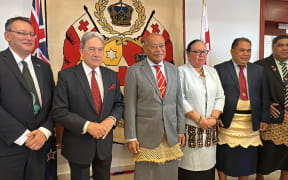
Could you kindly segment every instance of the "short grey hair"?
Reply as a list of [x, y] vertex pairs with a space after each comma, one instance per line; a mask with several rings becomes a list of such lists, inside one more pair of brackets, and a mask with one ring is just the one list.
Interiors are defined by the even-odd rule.
[[86, 32], [82, 37], [80, 43], [80, 49], [84, 49], [86, 42], [90, 39], [94, 37], [98, 38], [100, 41], [101, 39], [101, 41], [104, 47], [104, 39], [102, 35], [100, 33], [96, 32]]

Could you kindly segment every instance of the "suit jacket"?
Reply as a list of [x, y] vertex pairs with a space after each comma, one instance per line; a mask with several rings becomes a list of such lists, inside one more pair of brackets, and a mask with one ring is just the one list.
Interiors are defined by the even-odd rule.
[[83, 68], [82, 63], [79, 64], [79, 65], [60, 71], [58, 75], [58, 82], [55, 90], [55, 94], [53, 102], [53, 116], [54, 120], [64, 126], [64, 130], [62, 140], [62, 154], [71, 162], [82, 164], [87, 164], [91, 163], [95, 156], [96, 152], [97, 152], [99, 158], [103, 160], [111, 157], [112, 153], [113, 131], [110, 131], [106, 138], [97, 140], [88, 133], [82, 134], [83, 127], [86, 121], [96, 122], [99, 123], [109, 116], [113, 116], [119, 121], [123, 113], [123, 97], [120, 90], [117, 74], [113, 71], [104, 67], [100, 67], [103, 82], [104, 94], [100, 118], [98, 119], [91, 91], [88, 80]]
[[[45, 63], [41, 60], [33, 56], [31, 58], [39, 85], [41, 93], [42, 103], [42, 107], [38, 114], [34, 117], [33, 98], [27, 86], [23, 76], [10, 50], [6, 49], [0, 53], [0, 156], [6, 156], [30, 151], [24, 146], [15, 145], [14, 141], [18, 138], [28, 129], [32, 131], [40, 127], [44, 127], [53, 132], [53, 124], [52, 119], [49, 115], [53, 96], [54, 82], [52, 72], [49, 65]], [[49, 143], [47, 143], [41, 148], [44, 149], [49, 147]]]
[[[258, 130], [260, 126], [260, 122], [269, 122], [269, 104], [270, 106], [269, 99], [269, 94], [266, 79], [264, 72], [264, 68], [255, 64], [249, 63], [247, 65], [247, 77], [246, 81], [248, 81], [249, 100], [251, 105], [252, 117], [253, 131]], [[238, 99], [239, 101], [240, 93], [239, 82], [232, 60], [219, 64], [215, 66], [218, 73], [224, 90], [225, 98], [225, 104], [223, 112], [221, 119], [224, 125], [224, 128], [229, 128], [233, 117], [236, 110]]]
[[255, 63], [264, 67], [265, 75], [266, 73], [266, 78], [268, 83], [270, 99], [270, 103], [278, 103], [279, 105], [277, 107], [280, 112], [280, 116], [277, 118], [275, 118], [271, 117], [271, 123], [282, 123], [284, 118], [284, 97], [285, 87], [284, 85], [280, 74], [274, 59], [272, 55], [262, 60], [260, 60], [256, 62]]
[[152, 148], [158, 147], [163, 138], [164, 129], [166, 133], [168, 142], [170, 146], [175, 145], [178, 141], [178, 134], [185, 132], [184, 125], [184, 116], [182, 98], [178, 68], [170, 63], [163, 61], [165, 70], [166, 80], [166, 92], [163, 100], [157, 84], [157, 80], [154, 76], [150, 66], [146, 59], [128, 68], [125, 79], [125, 97], [124, 101], [125, 105], [125, 111], [124, 115], [125, 123], [125, 139], [132, 139], [137, 138], [141, 147]]

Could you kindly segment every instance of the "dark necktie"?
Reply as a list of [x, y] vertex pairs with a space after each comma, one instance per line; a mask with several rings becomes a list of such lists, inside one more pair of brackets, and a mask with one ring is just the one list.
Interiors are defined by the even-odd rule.
[[246, 83], [245, 77], [243, 71], [243, 70], [245, 66], [241, 65], [238, 65], [240, 69], [239, 76], [240, 92], [240, 99], [242, 100], [246, 100], [244, 101], [248, 100], [247, 92]]
[[286, 65], [286, 63], [280, 63], [282, 71], [283, 78], [283, 82], [285, 87], [284, 104], [285, 107], [288, 106], [288, 71]]
[[91, 89], [94, 102], [94, 103], [98, 117], [99, 119], [100, 115], [102, 106], [102, 102], [99, 88], [97, 81], [95, 77], [95, 70], [92, 71], [91, 82]]
[[154, 65], [154, 66], [156, 69], [156, 74], [158, 83], [158, 87], [160, 91], [162, 97], [164, 100], [166, 89], [166, 83], [165, 78], [162, 72], [161, 73], [160, 65]]
[[40, 105], [39, 100], [34, 83], [33, 79], [30, 72], [26, 62], [25, 61], [21, 61], [21, 62], [23, 65], [23, 69], [22, 73], [25, 80], [26, 84], [29, 89], [29, 91], [30, 91], [33, 98], [34, 115], [37, 115], [40, 109]]

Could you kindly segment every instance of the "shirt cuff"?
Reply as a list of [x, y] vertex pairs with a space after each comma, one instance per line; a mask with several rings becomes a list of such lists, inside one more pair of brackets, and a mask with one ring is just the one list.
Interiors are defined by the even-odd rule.
[[114, 120], [114, 126], [116, 126], [117, 119], [113, 116], [110, 116], [108, 117]]
[[31, 132], [27, 129], [26, 130], [19, 138], [17, 138], [14, 142], [14, 143], [20, 146], [22, 146], [28, 138], [27, 134]]
[[135, 138], [131, 139], [127, 139], [125, 140], [129, 142], [132, 141], [136, 141], [137, 139], [138, 138]]
[[84, 125], [82, 130], [82, 134], [86, 134], [87, 133], [88, 125], [90, 122], [91, 121], [86, 121]]
[[52, 133], [51, 132], [51, 131], [44, 127], [41, 127], [37, 129], [39, 130], [45, 135], [46, 139], [47, 140], [48, 140]]

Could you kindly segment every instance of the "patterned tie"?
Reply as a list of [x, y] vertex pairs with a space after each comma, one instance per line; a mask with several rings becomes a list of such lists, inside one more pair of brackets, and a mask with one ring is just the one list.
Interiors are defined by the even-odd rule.
[[33, 79], [31, 75], [28, 67], [26, 62], [25, 61], [21, 61], [22, 65], [23, 63], [23, 68], [22, 73], [25, 80], [27, 87], [28, 85], [29, 91], [30, 91], [33, 98], [33, 105], [34, 111], [34, 115], [37, 115], [40, 110], [40, 105], [39, 100], [35, 87]]
[[94, 102], [96, 110], [98, 117], [99, 119], [100, 115], [102, 106], [102, 102], [99, 88], [97, 81], [95, 77], [95, 70], [92, 70], [91, 83], [91, 89]]
[[160, 65], [154, 65], [155, 69], [156, 67], [156, 72], [158, 84], [158, 87], [160, 91], [162, 97], [164, 100], [166, 88], [166, 83], [165, 78], [162, 72], [161, 73]]
[[248, 99], [247, 93], [246, 82], [245, 77], [243, 71], [243, 70], [245, 66], [241, 65], [238, 65], [240, 69], [239, 76], [240, 92], [240, 99], [243, 100], [247, 101]]
[[288, 104], [288, 71], [286, 65], [286, 63], [281, 62], [280, 64], [281, 66], [283, 78], [283, 83], [285, 87], [284, 103], [285, 108]]

